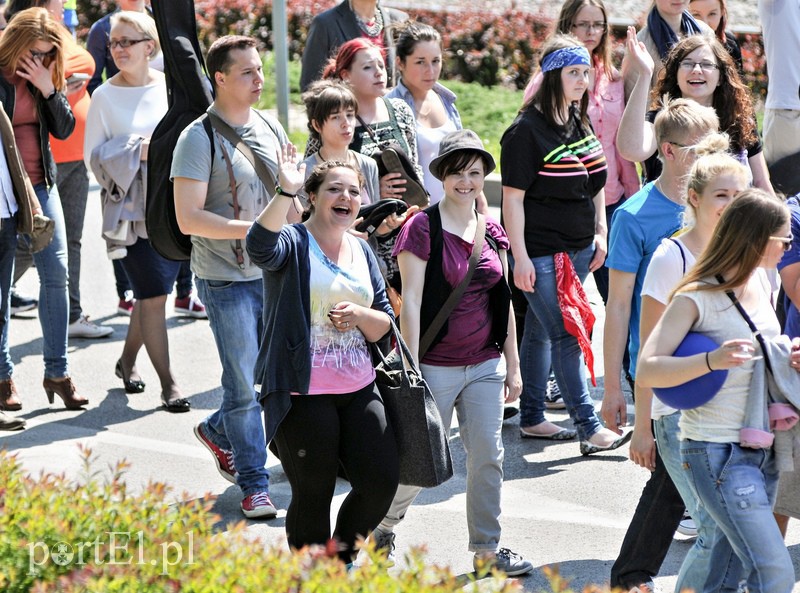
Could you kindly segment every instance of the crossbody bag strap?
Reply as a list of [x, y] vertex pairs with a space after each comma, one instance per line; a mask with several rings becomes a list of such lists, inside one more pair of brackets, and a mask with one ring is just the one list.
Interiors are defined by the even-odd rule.
[[[768, 356], [766, 344], [763, 336], [761, 332], [754, 323], [741, 304], [735, 294], [732, 290], [727, 290], [726, 294], [732, 302], [746, 322], [751, 331], [759, 342], [767, 369], [772, 373], [772, 367]], [[724, 284], [724, 279], [720, 274], [715, 277], [720, 284]]]
[[[238, 198], [238, 192], [231, 160], [230, 156], [223, 142], [219, 131], [215, 129], [215, 133], [219, 142], [223, 158], [226, 164], [232, 197], [232, 202], [234, 214], [234, 219], [239, 220], [240, 212], [240, 208]], [[232, 248], [238, 265], [240, 269], [244, 269], [245, 265], [242, 243], [240, 239], [236, 239]]]
[[213, 112], [207, 111], [208, 115], [214, 128], [238, 150], [248, 161], [254, 169], [257, 175], [268, 192], [272, 191], [276, 184], [276, 180], [274, 176], [263, 161], [254, 154], [252, 150], [236, 132], [233, 128]]
[[420, 341], [417, 360], [421, 361], [423, 357], [430, 347], [439, 331], [455, 307], [461, 299], [473, 275], [482, 251], [485, 239], [486, 219], [482, 214], [476, 212], [477, 216], [476, 232], [472, 251], [468, 263], [468, 268], [465, 277], [461, 282], [452, 292], [428, 327]]

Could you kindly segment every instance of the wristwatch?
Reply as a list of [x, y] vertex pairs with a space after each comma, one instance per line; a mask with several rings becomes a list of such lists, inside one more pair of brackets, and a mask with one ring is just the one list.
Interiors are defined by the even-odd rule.
[[288, 192], [284, 190], [279, 184], [275, 186], [275, 195], [279, 195], [291, 198], [293, 198], [297, 197], [297, 194]]

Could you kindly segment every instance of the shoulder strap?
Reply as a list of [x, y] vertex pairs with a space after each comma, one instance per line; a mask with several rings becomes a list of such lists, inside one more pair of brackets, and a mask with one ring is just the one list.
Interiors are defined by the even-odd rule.
[[[228, 173], [234, 214], [234, 219], [239, 220], [240, 212], [240, 208], [238, 200], [238, 191], [234, 174], [231, 160], [227, 150], [219, 137], [222, 153]], [[232, 248], [238, 265], [240, 269], [245, 269], [244, 251], [241, 239], [236, 239]], [[215, 133], [219, 136], [220, 132], [215, 129]]]
[[271, 190], [275, 186], [276, 181], [274, 176], [262, 160], [252, 153], [251, 149], [236, 132], [235, 130], [214, 113], [209, 111], [207, 113], [213, 127], [216, 130], [236, 148], [248, 161], [253, 167], [262, 183], [267, 190]]
[[670, 236], [669, 240], [673, 242], [678, 248], [681, 256], [682, 261], [682, 265], [683, 275], [685, 275], [687, 270], [686, 257], [682, 246], [680, 242]]
[[485, 238], [486, 220], [482, 214], [476, 212], [477, 222], [473, 248], [469, 259], [467, 272], [463, 280], [451, 293], [433, 320], [420, 340], [418, 355], [418, 359], [422, 360], [442, 326], [460, 300], [473, 275], [482, 251]]
[[[751, 331], [759, 342], [767, 369], [772, 373], [772, 367], [768, 356], [766, 344], [763, 336], [760, 331], [754, 323], [739, 301], [732, 290], [727, 290], [726, 294], [746, 322]], [[715, 277], [720, 284], [724, 284], [724, 279], [720, 274]]]

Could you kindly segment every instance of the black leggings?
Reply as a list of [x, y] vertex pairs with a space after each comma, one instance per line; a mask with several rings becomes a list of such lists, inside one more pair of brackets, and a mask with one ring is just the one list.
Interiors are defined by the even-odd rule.
[[292, 395], [292, 407], [279, 427], [274, 440], [278, 448], [282, 465], [291, 486], [292, 496], [286, 519], [286, 532], [289, 545], [297, 550], [311, 544], [325, 545], [331, 537], [330, 510], [340, 460], [352, 486], [340, 509], [332, 536], [339, 545], [339, 556], [344, 563], [352, 562], [356, 554], [355, 545], [358, 536], [366, 537], [383, 519], [394, 497], [399, 481], [398, 457], [395, 439], [391, 427], [387, 422], [384, 406], [378, 394], [374, 392], [374, 383], [361, 390], [350, 394]]

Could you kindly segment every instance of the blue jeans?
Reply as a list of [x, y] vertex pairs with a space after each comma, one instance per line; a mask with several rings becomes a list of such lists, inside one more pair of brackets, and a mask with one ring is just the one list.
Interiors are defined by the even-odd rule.
[[698, 529], [698, 536], [683, 561], [676, 585], [675, 591], [692, 590], [698, 593], [736, 592], [742, 575], [742, 566], [727, 538], [703, 505], [699, 504], [691, 488], [688, 472], [684, 470], [680, 453], [679, 428], [680, 413], [676, 412], [653, 421], [654, 433], [660, 455], [669, 475], [672, 479]]
[[[39, 317], [43, 337], [44, 377], [49, 378], [60, 378], [68, 376], [67, 352], [69, 308], [68, 281], [68, 262], [66, 229], [60, 197], [55, 185], [48, 191], [45, 183], [34, 186], [44, 214], [54, 221], [55, 227], [53, 239], [47, 247], [32, 255], [40, 281], [39, 304]], [[0, 379], [11, 377], [12, 367], [3, 363], [0, 356]], [[27, 239], [23, 234], [18, 241], [27, 244]]]
[[8, 328], [10, 317], [10, 290], [12, 283], [16, 247], [17, 243], [17, 215], [7, 218], [0, 219], [0, 380], [10, 379], [13, 369], [8, 341]]
[[261, 408], [257, 401], [254, 386], [254, 370], [259, 347], [262, 328], [263, 294], [262, 280], [244, 281], [218, 281], [196, 278], [198, 293], [205, 306], [222, 365], [222, 380], [223, 395], [221, 407], [205, 420], [205, 431], [211, 441], [219, 447], [233, 451], [238, 483], [245, 496], [268, 489], [268, 474], [265, 466], [267, 458], [265, 436], [262, 420]]
[[[498, 550], [501, 533], [500, 518], [504, 451], [502, 436], [504, 383], [506, 375], [505, 358], [493, 358], [478, 364], [451, 367], [421, 364], [421, 371], [432, 392], [444, 426], [450, 427], [454, 411], [457, 416], [461, 437], [466, 453], [466, 515], [469, 537], [469, 550], [474, 553]], [[404, 517], [408, 509], [422, 488], [401, 484], [398, 488], [391, 506], [380, 526], [385, 531], [391, 531]]]
[[681, 442], [681, 457], [690, 487], [698, 500], [725, 535], [742, 563], [750, 593], [791, 593], [794, 585], [794, 571], [791, 559], [772, 512], [777, 488], [778, 476], [772, 450], [757, 450], [740, 447], [737, 443], [717, 443], [686, 440]]
[[[601, 424], [588, 391], [584, 361], [577, 339], [566, 330], [558, 301], [554, 260], [553, 255], [531, 258], [535, 269], [536, 277], [533, 293], [524, 293], [529, 306], [526, 316], [520, 354], [523, 389], [520, 400], [520, 426], [533, 426], [545, 421], [545, 408], [544, 397], [551, 366], [561, 391], [564, 402], [582, 440], [586, 440], [602, 428]], [[582, 250], [568, 254], [579, 278], [582, 283], [588, 274], [588, 267], [594, 253], [594, 244]]]

